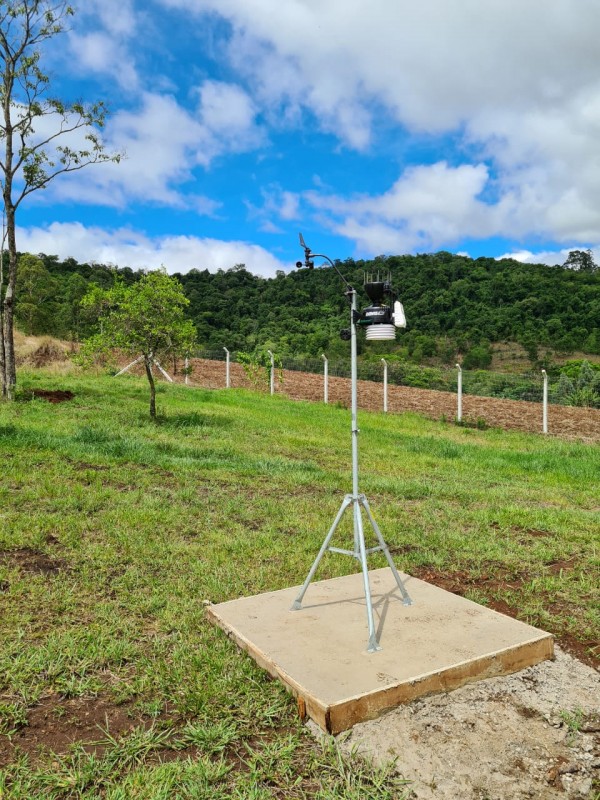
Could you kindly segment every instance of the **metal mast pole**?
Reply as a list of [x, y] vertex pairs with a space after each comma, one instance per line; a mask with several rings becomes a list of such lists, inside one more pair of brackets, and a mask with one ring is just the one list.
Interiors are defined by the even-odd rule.
[[357, 312], [357, 297], [356, 290], [353, 288], [347, 292], [351, 295], [351, 420], [352, 442], [352, 473], [353, 499], [357, 500], [359, 491], [358, 472], [358, 439], [359, 431], [357, 421], [357, 333], [355, 319], [355, 312]]
[[[325, 258], [338, 273], [346, 285], [345, 295], [350, 298], [351, 314], [350, 334], [351, 346], [351, 427], [352, 449], [352, 494], [346, 495], [327, 535], [291, 608], [292, 611], [300, 611], [305, 594], [323, 556], [328, 551], [353, 557], [360, 562], [363, 579], [369, 634], [367, 651], [372, 653], [381, 649], [378, 641], [373, 610], [367, 561], [367, 555], [378, 551], [383, 553], [391, 570], [401, 595], [404, 605], [411, 605], [411, 600], [393, 561], [387, 544], [371, 512], [367, 497], [359, 492], [358, 467], [358, 439], [359, 431], [357, 419], [357, 321], [359, 317], [357, 307], [357, 293], [344, 277], [330, 258], [322, 254], [311, 254], [301, 238], [301, 244], [305, 249], [306, 259], [305, 266], [311, 266], [313, 257]], [[352, 505], [353, 519], [354, 545], [352, 550], [331, 546], [331, 541], [344, 514]], [[366, 548], [362, 514], [363, 509], [378, 542], [377, 546]]]

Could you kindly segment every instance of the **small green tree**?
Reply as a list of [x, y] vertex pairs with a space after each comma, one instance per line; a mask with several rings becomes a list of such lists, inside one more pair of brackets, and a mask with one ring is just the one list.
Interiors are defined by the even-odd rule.
[[192, 322], [185, 318], [185, 310], [189, 303], [178, 280], [169, 275], [163, 270], [148, 273], [132, 286], [124, 286], [121, 282], [107, 291], [94, 286], [82, 300], [82, 307], [96, 311], [100, 326], [100, 331], [88, 339], [83, 346], [81, 356], [83, 362], [89, 362], [94, 355], [116, 348], [128, 355], [142, 357], [150, 389], [150, 417], [156, 418], [156, 392], [152, 366], [155, 359], [191, 353], [196, 340], [196, 331]]
[[[237, 356], [237, 360], [242, 366], [246, 375], [254, 388], [258, 391], [261, 387], [270, 386], [271, 370], [271, 360], [266, 350], [258, 350], [253, 353], [238, 351]], [[283, 364], [281, 359], [277, 354], [274, 358], [275, 368], [275, 378], [281, 385], [283, 382]]]

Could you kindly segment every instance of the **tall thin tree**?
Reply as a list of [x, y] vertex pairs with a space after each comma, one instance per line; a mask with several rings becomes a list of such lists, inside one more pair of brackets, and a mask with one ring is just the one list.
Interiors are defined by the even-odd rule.
[[106, 108], [102, 102], [87, 104], [80, 102], [69, 103], [49, 96], [50, 78], [41, 68], [42, 48], [47, 41], [64, 32], [67, 19], [75, 12], [65, 0], [0, 0], [0, 179], [5, 213], [8, 262], [5, 288], [0, 286], [2, 331], [0, 378], [3, 397], [13, 400], [16, 381], [16, 367], [14, 343], [14, 320], [18, 263], [15, 228], [17, 212], [21, 204], [30, 194], [45, 187], [59, 175], [80, 170], [90, 164], [119, 160], [119, 154], [107, 154], [99, 134], [105, 122]]

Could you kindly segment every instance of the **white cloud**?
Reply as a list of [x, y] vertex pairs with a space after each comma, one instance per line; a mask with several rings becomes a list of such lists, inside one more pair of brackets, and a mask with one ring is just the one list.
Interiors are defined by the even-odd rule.
[[432, 165], [407, 168], [389, 190], [379, 195], [359, 195], [344, 197], [313, 189], [300, 193], [287, 192], [276, 186], [264, 193], [264, 206], [260, 213], [268, 218], [275, 216], [283, 220], [297, 219], [304, 213], [316, 214], [323, 225], [355, 242], [361, 254], [433, 249], [456, 242], [466, 235], [475, 237], [494, 235], [504, 226], [506, 214], [511, 214], [511, 206], [504, 203], [493, 205], [485, 203], [480, 196], [490, 178], [485, 164], [452, 166], [443, 161]]
[[[190, 208], [213, 214], [219, 204], [202, 196], [183, 192], [182, 188], [195, 180], [194, 170], [199, 167], [206, 168], [217, 158], [232, 152], [242, 152], [259, 146], [263, 141], [263, 132], [256, 123], [251, 101], [238, 86], [208, 80], [199, 87], [198, 109], [185, 109], [172, 95], [145, 92], [141, 96], [140, 107], [134, 110], [120, 110], [108, 119], [103, 137], [107, 152], [125, 154], [120, 163], [107, 163], [70, 176], [68, 181], [59, 181], [51, 186], [50, 199], [67, 200], [121, 207], [133, 200], [180, 208]], [[83, 145], [82, 134], [69, 140]], [[52, 120], [46, 120], [44, 125], [52, 127]]]
[[[497, 257], [496, 260], [511, 259], [524, 263], [539, 264], [546, 264], [552, 266], [564, 264], [572, 250], [588, 249], [586, 248], [572, 247], [558, 250], [533, 252], [529, 250], [521, 250], [513, 252], [509, 252]], [[592, 249], [593, 258], [596, 263], [600, 260], [600, 246]]]
[[[217, 14], [231, 22], [230, 63], [253, 88], [254, 99], [273, 124], [300, 124], [303, 111], [313, 112], [322, 130], [334, 132], [343, 143], [360, 150], [373, 145], [378, 119], [392, 120], [413, 134], [451, 134], [459, 156], [472, 170], [470, 178], [480, 180], [483, 162], [489, 169], [483, 187], [497, 200], [486, 207], [472, 201], [469, 188], [463, 186], [462, 208], [447, 194], [443, 182], [437, 207], [428, 191], [422, 200], [406, 186], [406, 198], [416, 206], [400, 214], [403, 197], [393, 191], [379, 198], [379, 215], [370, 201], [374, 235], [365, 236], [365, 211], [343, 219], [343, 227], [364, 243], [378, 233], [405, 237], [407, 225], [409, 241], [424, 224], [433, 225], [432, 238], [472, 235], [488, 236], [488, 229], [512, 238], [533, 234], [562, 241], [600, 241], [600, 75], [598, 71], [597, 32], [600, 28], [600, 4], [595, 0], [527, 0], [463, 0], [459, 4], [441, 0], [319, 0], [291, 0], [285, 3], [273, 0], [161, 0], [165, 6], [197, 14], [198, 25], [203, 24], [202, 14]], [[390, 207], [398, 209], [396, 220], [389, 215]]]
[[225, 153], [239, 153], [254, 149], [265, 143], [264, 131], [256, 122], [256, 109], [249, 95], [240, 86], [219, 81], [207, 80], [202, 83], [198, 90], [199, 100], [198, 116], [203, 130], [202, 139], [202, 150], [199, 156], [200, 162], [208, 166], [213, 159]]
[[139, 17], [134, 8], [134, 0], [86, 0], [85, 11], [88, 14], [97, 14], [102, 23], [111, 34], [122, 36], [132, 36], [136, 33], [139, 23]]
[[139, 79], [134, 65], [124, 45], [113, 38], [108, 32], [96, 31], [80, 35], [73, 33], [70, 38], [72, 51], [81, 69], [92, 72], [105, 73], [111, 76], [125, 89], [134, 90], [139, 87]]
[[122, 88], [133, 92], [139, 88], [140, 82], [135, 63], [135, 59], [130, 45], [135, 35], [140, 33], [141, 17], [135, 12], [133, 0], [87, 0], [81, 14], [76, 14], [74, 27], [69, 33], [71, 56], [76, 59], [78, 71], [105, 74], [111, 76]]
[[53, 223], [47, 227], [17, 228], [17, 240], [20, 251], [58, 255], [62, 259], [72, 257], [81, 262], [110, 264], [137, 269], [156, 269], [164, 265], [169, 273], [186, 272], [193, 268], [208, 269], [213, 272], [219, 269], [228, 269], [239, 263], [244, 263], [249, 271], [267, 277], [274, 276], [276, 271], [291, 266], [282, 263], [262, 247], [244, 241], [227, 241], [189, 236], [171, 236], [151, 237], [141, 232], [125, 228], [113, 231], [108, 231], [98, 227], [86, 227], [79, 223]]
[[235, 136], [240, 132], [244, 133], [253, 128], [255, 113], [251, 99], [239, 86], [212, 80], [206, 80], [201, 86], [199, 90], [202, 119], [204, 124], [215, 133]]
[[556, 99], [569, 95], [583, 77], [595, 79], [596, 32], [600, 21], [600, 8], [594, 0], [581, 0], [576, 9], [569, 0], [530, 0], [525, 5], [519, 0], [464, 0], [458, 6], [445, 0], [423, 0], [419, 4], [405, 0], [322, 0], [318, 3], [299, 0], [282, 4], [275, 0], [258, 0], [250, 5], [246, 0], [162, 0], [164, 5], [202, 14], [210, 11], [229, 19], [237, 33], [231, 57], [260, 78], [273, 97], [277, 94], [298, 98], [316, 110], [335, 105], [337, 116], [346, 104], [376, 98], [392, 110], [398, 119], [414, 128], [443, 130], [454, 127], [484, 108], [528, 106], [534, 94], [538, 104], [555, 105]]

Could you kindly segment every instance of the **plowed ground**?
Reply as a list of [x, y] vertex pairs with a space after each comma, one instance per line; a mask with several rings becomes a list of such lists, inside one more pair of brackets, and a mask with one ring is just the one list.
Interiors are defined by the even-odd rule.
[[[463, 395], [463, 422], [467, 424], [542, 433], [542, 405], [535, 403], [467, 395]], [[457, 412], [457, 399], [454, 393], [390, 385], [388, 389], [388, 412], [395, 413], [410, 411], [435, 419], [455, 420]], [[600, 442], [600, 410], [596, 409], [550, 405], [548, 411], [548, 429], [550, 434], [561, 438]], [[291, 398], [315, 401], [323, 400], [323, 375], [283, 370], [283, 381], [277, 380], [275, 391]], [[225, 362], [195, 359], [190, 363], [193, 369], [189, 385], [210, 388], [225, 388]], [[358, 402], [360, 408], [376, 411], [383, 411], [383, 384], [369, 381], [358, 381]], [[329, 377], [329, 403], [339, 403], [346, 407], [350, 406], [350, 380], [346, 378]], [[258, 387], [251, 383], [240, 364], [230, 363], [230, 387], [269, 390], [263, 381]]]

